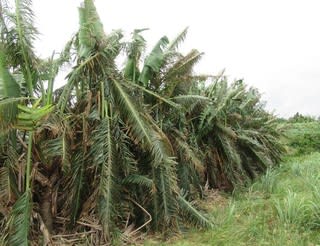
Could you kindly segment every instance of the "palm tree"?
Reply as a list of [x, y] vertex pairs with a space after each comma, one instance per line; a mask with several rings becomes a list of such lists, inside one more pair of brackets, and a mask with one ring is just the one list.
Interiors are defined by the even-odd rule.
[[[206, 168], [206, 177], [207, 181], [211, 187], [220, 188], [231, 190], [238, 185], [244, 184], [280, 161], [284, 150], [279, 141], [281, 133], [277, 131], [275, 117], [265, 111], [261, 102], [259, 93], [256, 89], [250, 88], [248, 90], [242, 80], [236, 81], [229, 86], [225, 76], [221, 75], [215, 78], [211, 85], [199, 92], [211, 99], [211, 103], [204, 106], [201, 110], [200, 117], [193, 117], [193, 124], [196, 128], [197, 141], [204, 151], [204, 155]], [[198, 109], [193, 115], [199, 115]]]
[[[207, 226], [211, 223], [192, 207], [179, 193], [176, 177], [174, 153], [173, 148], [169, 140], [150, 115], [148, 110], [145, 106], [134, 103], [132, 96], [140, 95], [141, 88], [133, 83], [129, 83], [118, 70], [114, 62], [122, 47], [120, 40], [122, 36], [120, 31], [105, 35], [92, 1], [85, 1], [83, 6], [80, 10], [80, 28], [77, 41], [75, 45], [78, 51], [78, 61], [74, 70], [70, 73], [68, 82], [58, 102], [61, 111], [76, 113], [72, 128], [78, 129], [77, 139], [81, 139], [85, 146], [81, 145], [77, 146], [71, 156], [72, 161], [70, 178], [66, 178], [67, 188], [71, 194], [66, 204], [71, 211], [71, 221], [75, 222], [78, 217], [91, 211], [98, 214], [104, 230], [104, 234], [108, 240], [122, 227], [127, 215], [130, 222], [135, 223], [141, 226], [147, 223], [139, 218], [146, 218], [150, 222], [147, 216], [151, 211], [153, 229], [178, 228], [177, 216], [180, 211], [189, 211]], [[137, 62], [140, 55], [133, 47], [129, 57], [133, 69], [127, 69], [126, 77], [130, 74], [135, 82]], [[86, 199], [95, 200], [98, 206], [90, 206], [84, 209], [80, 203], [86, 204]], [[74, 90], [77, 99], [75, 105], [66, 103]], [[135, 45], [143, 47], [143, 39], [139, 39]], [[156, 93], [150, 92], [153, 97], [160, 98]], [[141, 30], [135, 32], [136, 36]]]

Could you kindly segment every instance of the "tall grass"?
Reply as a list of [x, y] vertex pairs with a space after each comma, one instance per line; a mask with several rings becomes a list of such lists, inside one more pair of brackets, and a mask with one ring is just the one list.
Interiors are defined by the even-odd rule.
[[287, 195], [284, 199], [280, 200], [280, 199], [274, 201], [277, 215], [280, 221], [285, 225], [291, 224], [297, 226], [304, 226], [309, 224], [312, 217], [312, 214], [311, 203], [303, 197], [299, 197], [296, 193], [290, 190], [288, 190], [288, 194]]
[[258, 182], [256, 182], [252, 185], [251, 189], [254, 189], [267, 194], [270, 194], [276, 191], [277, 188], [279, 172], [275, 169], [270, 168], [266, 171], [265, 175], [261, 176], [258, 180]]

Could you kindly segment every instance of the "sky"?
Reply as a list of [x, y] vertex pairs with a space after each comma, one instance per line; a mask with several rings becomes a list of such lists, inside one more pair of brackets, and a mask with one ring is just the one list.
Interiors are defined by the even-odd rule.
[[[197, 74], [216, 74], [225, 68], [230, 81], [237, 79], [243, 79], [250, 86], [258, 88], [267, 104], [266, 109], [282, 117], [289, 117], [298, 112], [307, 115], [320, 116], [320, 13], [320, 1], [316, 0], [173, 0], [130, 0], [95, 0], [96, 7], [107, 33], [115, 29], [122, 29], [128, 36], [134, 29], [149, 28], [144, 34], [150, 49], [163, 35], [173, 38], [188, 25], [189, 29], [187, 38], [181, 47], [181, 51], [185, 53], [194, 48], [205, 53], [204, 57], [195, 69]], [[50, 56], [53, 50], [60, 51], [64, 45], [78, 29], [78, 8], [82, 0], [33, 0], [33, 7], [36, 17], [36, 24], [41, 35], [35, 46], [38, 53], [42, 56]]]

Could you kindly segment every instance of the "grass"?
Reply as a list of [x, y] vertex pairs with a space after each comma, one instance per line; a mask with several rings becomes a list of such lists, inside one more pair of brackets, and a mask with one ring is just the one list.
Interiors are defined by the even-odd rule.
[[208, 194], [208, 198], [202, 205], [209, 213], [216, 223], [214, 230], [202, 231], [192, 231], [183, 234], [178, 238], [163, 242], [151, 239], [145, 241], [143, 245], [165, 245], [180, 246], [203, 245], [298, 245], [304, 245], [309, 246], [316, 245], [320, 245], [320, 153], [314, 153], [297, 157], [291, 157], [282, 163], [278, 169], [271, 169], [263, 176], [256, 180], [249, 188], [236, 190], [232, 195], [229, 195], [215, 191]]
[[320, 150], [320, 121], [313, 121], [315, 122], [295, 123], [286, 123], [282, 124], [282, 128], [286, 130], [285, 131], [286, 139], [284, 139], [285, 144], [289, 147], [289, 150], [292, 155], [298, 155], [310, 153]]

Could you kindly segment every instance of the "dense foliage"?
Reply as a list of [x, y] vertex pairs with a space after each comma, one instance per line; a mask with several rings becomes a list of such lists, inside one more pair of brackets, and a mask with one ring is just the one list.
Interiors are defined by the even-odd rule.
[[[76, 240], [88, 240], [95, 245], [118, 240], [126, 240], [140, 231], [178, 231], [181, 225], [191, 224], [200, 227], [212, 227], [213, 223], [195, 207], [192, 201], [202, 195], [203, 186], [230, 190], [249, 181], [280, 160], [283, 149], [278, 140], [279, 136], [273, 116], [264, 110], [257, 90], [249, 88], [240, 80], [229, 84], [224, 76], [194, 76], [193, 68], [203, 54], [194, 49], [184, 56], [177, 50], [187, 33], [186, 29], [170, 42], [167, 37], [162, 37], [142, 62], [145, 52], [146, 42], [141, 33], [145, 30], [134, 30], [131, 42], [123, 42], [121, 30], [106, 35], [92, 0], [85, 0], [79, 11], [79, 30], [61, 53], [44, 60], [35, 55], [32, 44], [38, 33], [34, 26], [31, 0], [16, 0], [13, 9], [4, 1], [0, 1], [0, 26], [1, 30], [0, 59], [0, 228], [2, 232], [1, 245], [27, 245], [29, 240], [38, 244], [58, 240], [67, 242], [64, 236], [67, 232], [74, 233]], [[54, 91], [55, 77], [65, 62], [73, 65], [67, 77], [67, 84]], [[114, 61], [124, 53], [127, 57], [126, 64], [122, 71]]]

